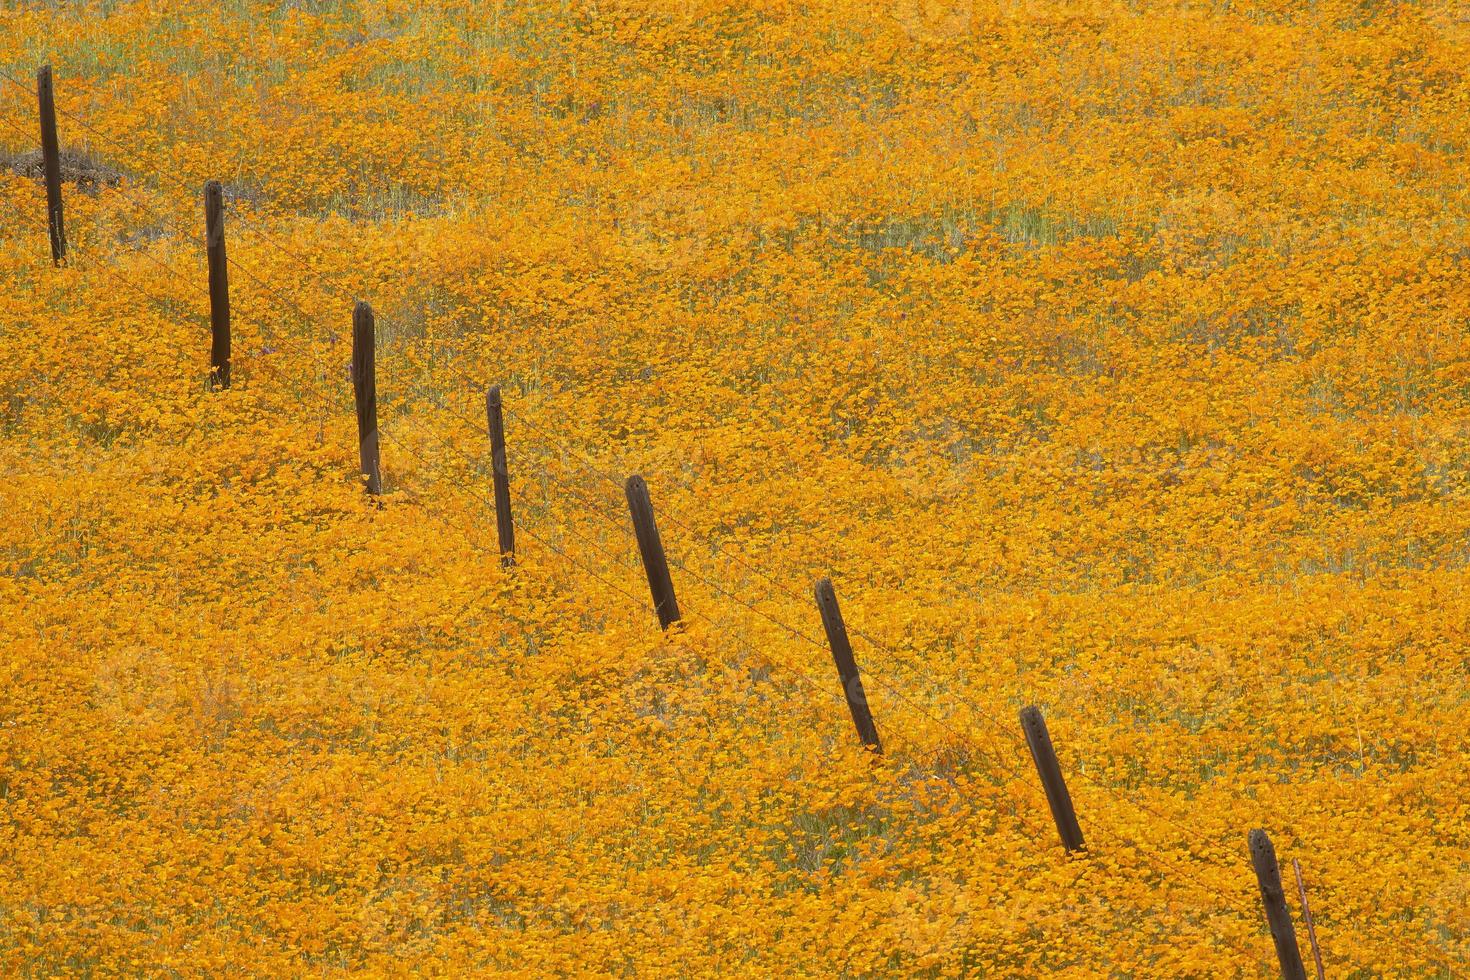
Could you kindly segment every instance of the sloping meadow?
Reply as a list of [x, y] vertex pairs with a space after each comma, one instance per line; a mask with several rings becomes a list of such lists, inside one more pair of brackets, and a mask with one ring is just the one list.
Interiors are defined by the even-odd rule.
[[[0, 965], [6, 973], [490, 973], [1255, 975], [1276, 969], [1245, 841], [1260, 826], [1274, 839], [1306, 949], [1291, 859], [1302, 862], [1328, 975], [1449, 976], [1470, 966], [1470, 679], [1470, 295], [1464, 288], [1468, 23], [1455, 5], [896, 3], [282, 4], [37, 6], [3, 13], [0, 214]], [[233, 388], [211, 392], [201, 189], [224, 181], [234, 317]], [[375, 309], [385, 495], [363, 493], [349, 375], [352, 302]], [[34, 67], [55, 67], [70, 261], [52, 267], [36, 164]], [[818, 577], [834, 580], [886, 751], [858, 745], [811, 597]], [[635, 471], [649, 483], [686, 623], [659, 633], [620, 486]], [[1029, 703], [1044, 710], [1089, 847], [1064, 855], [1016, 718]], [[499, 562], [483, 417], [486, 386], [504, 391], [518, 562]]]

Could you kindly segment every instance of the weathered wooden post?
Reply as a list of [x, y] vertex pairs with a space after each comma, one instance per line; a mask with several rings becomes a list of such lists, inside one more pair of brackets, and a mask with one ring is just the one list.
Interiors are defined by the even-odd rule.
[[1029, 749], [1043, 786], [1051, 812], [1064, 848], [1068, 853], [1083, 850], [1085, 843], [1045, 722], [1039, 709], [1029, 705], [1020, 712], [1020, 719]]
[[1252, 829], [1248, 836], [1248, 844], [1262, 899], [1268, 924], [1275, 946], [1283, 980], [1307, 980], [1290, 913], [1285, 902], [1279, 867], [1273, 844], [1263, 829]]
[[824, 578], [815, 583], [815, 598], [853, 722], [862, 743], [876, 753], [882, 753], [881, 744], [853, 654], [850, 641], [830, 579]]
[[511, 501], [508, 480], [508, 468], [504, 433], [501, 388], [493, 385], [486, 395], [487, 425], [491, 443], [495, 508], [502, 565], [508, 567], [515, 565], [514, 527], [511, 510]]
[[355, 304], [353, 319], [352, 379], [354, 390], [360, 447], [360, 465], [362, 474], [367, 477], [367, 493], [377, 495], [382, 491], [381, 483], [375, 373], [375, 323], [373, 313], [368, 303], [360, 301]]
[[51, 65], [47, 64], [37, 71], [37, 87], [42, 151], [47, 202], [48, 229], [54, 265], [65, 262], [67, 245], [64, 228], [59, 152]]
[[662, 628], [666, 628], [682, 619], [674, 591], [666, 556], [656, 524], [647, 485], [641, 475], [635, 474], [626, 479], [625, 491], [638, 545], [649, 584], [653, 603]]
[[204, 191], [209, 300], [212, 337], [211, 350], [211, 384], [221, 388], [230, 388], [231, 337], [228, 268], [225, 242], [222, 185], [218, 180], [210, 180], [205, 184]]

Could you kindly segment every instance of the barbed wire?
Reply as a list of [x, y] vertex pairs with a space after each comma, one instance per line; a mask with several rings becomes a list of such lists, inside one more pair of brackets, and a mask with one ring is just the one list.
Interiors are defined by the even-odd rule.
[[[1004, 770], [1022, 785], [1030, 786], [1023, 770], [967, 737], [909, 697], [880, 674], [868, 670], [867, 677], [921, 717], [927, 718], [980, 757]], [[1155, 870], [1180, 877], [1211, 897], [1219, 890], [1179, 865], [1166, 866], [1149, 849], [1103, 825], [1095, 825], [1088, 834], [1095, 839], [1100, 833], [1104, 840], [1123, 845], [1155, 865]], [[755, 649], [748, 641], [727, 634], [725, 638], [735, 642], [744, 654], [777, 665], [786, 676], [794, 678], [821, 700], [842, 701], [839, 694], [790, 662], [776, 659]], [[518, 528], [536, 542], [606, 588], [631, 601], [635, 607], [644, 605], [641, 599], [522, 523]], [[751, 605], [674, 559], [676, 567], [796, 638], [824, 650], [818, 639]], [[74, 264], [75, 271], [95, 270], [147, 300], [166, 315], [176, 316], [169, 303], [104, 265]], [[427, 470], [433, 470], [434, 462], [391, 429], [380, 426], [384, 438], [419, 462]], [[493, 499], [460, 483], [440, 480], [493, 512]], [[261, 368], [281, 382], [302, 385], [268, 362], [250, 361], [251, 368]], [[474, 607], [499, 586], [492, 582], [462, 605], [462, 612]], [[419, 431], [439, 441], [445, 448], [468, 459], [467, 455], [428, 428], [417, 427]], [[1016, 810], [1016, 820], [1042, 838], [1047, 832]], [[703, 621], [718, 629], [718, 624], [708, 616], [694, 611], [683, 616], [686, 621]], [[304, 385], [329, 405], [332, 397], [309, 381]], [[4, 201], [24, 221], [27, 215], [13, 201]], [[305, 408], [308, 403], [295, 391], [286, 392]], [[164, 263], [175, 279], [187, 280], [181, 273]], [[1127, 802], [1103, 787], [1097, 787], [1118, 801]], [[448, 511], [438, 510], [434, 516], [442, 521]], [[126, 243], [131, 250], [139, 250], [134, 243]]]
[[[669, 556], [680, 571], [735, 602], [791, 635], [808, 643], [825, 652], [826, 648], [820, 641], [801, 630], [771, 615], [730, 590], [693, 570], [687, 563], [675, 556]], [[563, 442], [512, 409], [505, 409], [514, 420], [528, 425], [550, 445], [574, 456], [592, 472], [616, 486], [621, 487], [621, 481], [593, 465], [584, 454], [568, 448]], [[545, 470], [540, 475], [547, 477], [560, 489], [583, 501], [588, 511], [602, 517], [621, 529], [621, 522], [568, 484]], [[267, 287], [268, 292], [314, 331], [317, 325], [306, 311], [276, 290]], [[150, 206], [124, 193], [124, 197], [143, 209], [153, 218], [178, 232], [177, 223]], [[917, 707], [905, 694], [875, 672], [868, 670], [869, 677], [899, 700]], [[896, 654], [858, 628], [849, 625], [848, 629], [874, 646], [892, 659], [901, 660]], [[198, 285], [154, 256], [148, 257], [185, 283], [190, 289], [197, 289]], [[670, 521], [688, 533], [697, 534], [690, 526], [669, 509], [660, 508], [660, 515], [669, 514]], [[116, 144], [115, 140], [102, 133], [68, 111], [62, 110], [64, 115], [93, 133]], [[478, 423], [445, 406], [439, 406], [481, 434], [487, 434]], [[282, 252], [297, 261], [298, 265], [311, 271], [306, 257], [276, 244]], [[991, 759], [1018, 778], [1022, 778], [1018, 767], [998, 756]], [[970, 699], [965, 703], [972, 711], [980, 713], [996, 728], [1000, 724]], [[315, 278], [344, 293], [345, 287], [323, 274], [311, 272]], [[452, 373], [472, 387], [483, 390], [484, 384], [475, 382], [449, 364]], [[761, 576], [792, 597], [797, 597], [794, 591], [762, 571]], [[432, 434], [445, 448], [469, 459], [462, 451], [437, 435]], [[614, 560], [614, 556], [594, 540], [586, 539], [588, 544]], [[944, 727], [956, 738], [964, 738], [933, 715], [929, 715], [930, 720]], [[10, 120], [4, 120], [7, 126], [23, 136], [23, 131]], [[922, 676], [924, 672], [914, 664], [906, 663], [907, 669]], [[737, 556], [723, 552], [748, 568], [755, 568]], [[18, 85], [12, 76], [0, 71], [0, 76]], [[231, 268], [243, 268], [232, 258], [228, 258]], [[247, 271], [247, 275], [258, 284], [262, 281]]]
[[[794, 637], [810, 643], [820, 649], [825, 649], [820, 641], [805, 632], [760, 609], [750, 602], [740, 597], [689, 568], [687, 563], [675, 558], [674, 562], [681, 571], [707, 587], [736, 602], [752, 613], [771, 623]], [[948, 732], [963, 744], [969, 740], [949, 725], [914, 702], [879, 674], [870, 670], [868, 676], [898, 699]], [[1081, 770], [1077, 770], [1079, 777], [1100, 791], [1116, 800], [1129, 804], [1141, 812], [1145, 812], [1185, 833], [1192, 833], [1171, 818], [1154, 811], [1135, 800], [1125, 799], [1110, 788], [1092, 780]], [[527, 426], [550, 443], [582, 461], [585, 467], [594, 474], [620, 487], [621, 481], [592, 464], [584, 454], [568, 448], [543, 428], [532, 423]], [[753, 572], [789, 596], [799, 598], [795, 592], [775, 579], [758, 567], [748, 562], [740, 555], [730, 552], [716, 543], [714, 549], [735, 561], [743, 567]], [[279, 302], [296, 311], [302, 321], [310, 327], [315, 327], [314, 319], [298, 305], [247, 271], [247, 276], [257, 283]], [[852, 632], [894, 660], [904, 663], [912, 670], [919, 671], [917, 667], [859, 628], [848, 627]], [[432, 463], [415, 449], [400, 439], [390, 430], [384, 429], [384, 435], [427, 467], [432, 467]], [[999, 763], [1015, 777], [1024, 780], [1021, 769], [997, 757], [991, 757], [989, 752], [974, 743], [969, 746], [981, 755]], [[669, 515], [670, 522], [691, 534], [699, 534], [671, 508], [666, 508], [661, 512]], [[997, 721], [971, 700], [961, 698], [972, 710], [980, 713], [981, 717], [997, 729], [1001, 727]], [[299, 260], [305, 268], [306, 263], [303, 257], [282, 247], [267, 235], [262, 234], [262, 238], [271, 243], [285, 254]], [[74, 121], [82, 124], [88, 131], [115, 142], [80, 120], [74, 114], [63, 110], [63, 114]], [[478, 383], [461, 372], [451, 364], [449, 369], [462, 380], [474, 386], [483, 387], [483, 383]], [[461, 455], [465, 454], [431, 430], [422, 430], [438, 440], [447, 448]], [[308, 272], [320, 281], [333, 283], [338, 290], [345, 289], [330, 278], [307, 267]], [[527, 535], [572, 561], [564, 552], [528, 531]], [[176, 276], [183, 276], [154, 256], [149, 258], [169, 269]], [[525, 425], [528, 421], [512, 410], [507, 413]], [[607, 517], [606, 513], [590, 505], [586, 508], [592, 512]], [[1138, 845], [1124, 838], [1118, 839], [1126, 845], [1138, 849]], [[478, 495], [482, 504], [487, 504], [493, 508], [493, 503], [482, 495]], [[4, 77], [13, 83], [19, 84], [13, 77], [0, 71], [0, 77]], [[564, 489], [569, 489], [566, 484], [552, 477], [552, 481]], [[636, 602], [636, 597], [619, 587], [618, 590]], [[324, 403], [329, 403], [330, 397], [316, 388], [323, 396]], [[601, 579], [597, 574], [583, 565], [583, 570]], [[616, 558], [599, 546], [594, 546], [604, 554]], [[450, 414], [455, 415], [463, 421], [468, 422], [463, 416], [451, 411]], [[268, 365], [261, 365], [273, 373], [276, 373], [274, 368]], [[577, 498], [587, 504], [586, 498], [577, 493]], [[1203, 888], [1211, 887], [1195, 879]], [[812, 683], [804, 674], [802, 680]], [[1146, 850], [1139, 850], [1144, 854], [1151, 853]], [[237, 263], [232, 261], [232, 266], [239, 267]], [[1181, 873], [1178, 868], [1172, 870], [1176, 873]], [[154, 209], [152, 213], [157, 217], [158, 213]], [[12, 125], [12, 130], [20, 131]], [[240, 222], [244, 224], [254, 225], [248, 222]], [[477, 424], [469, 423], [477, 428]]]
[[[825, 646], [809, 634], [769, 614], [750, 601], [695, 571], [682, 559], [670, 555], [674, 564], [684, 573], [790, 634], [825, 651]], [[510, 407], [503, 407], [513, 420], [531, 429], [547, 444], [577, 459], [590, 472], [620, 489], [622, 481], [593, 464], [586, 455], [570, 447], [543, 428]], [[904, 665], [911, 674], [933, 681], [922, 668], [900, 656], [858, 626], [848, 624], [849, 631], [868, 642], [881, 654]], [[545, 470], [541, 475], [549, 478], [558, 488], [582, 501], [588, 510], [621, 528], [620, 520], [564, 481]], [[333, 278], [310, 270], [307, 258], [276, 243], [256, 227], [257, 232], [319, 281], [345, 294], [347, 289]], [[716, 544], [714, 548], [743, 567], [756, 573], [788, 596], [802, 601], [794, 590], [738, 555]], [[305, 310], [275, 289], [267, 287], [267, 292], [311, 329], [316, 330], [316, 323]], [[123, 196], [167, 227], [180, 231], [176, 221], [122, 191]], [[671, 507], [661, 507], [659, 514], [687, 533], [698, 536], [698, 532]], [[981, 715], [993, 726], [1000, 730], [1000, 723], [971, 699], [960, 697], [970, 710]], [[488, 433], [476, 422], [442, 404], [440, 408], [483, 435]], [[869, 676], [900, 700], [907, 700], [907, 696], [869, 669]], [[449, 371], [473, 389], [483, 390], [485, 383], [475, 381], [450, 364]], [[149, 258], [196, 290], [198, 285], [154, 256]], [[62, 113], [90, 132], [115, 143], [112, 139], [69, 112]], [[231, 268], [240, 268], [255, 283], [263, 282], [232, 258], [227, 258]], [[1020, 775], [1015, 765], [997, 757], [991, 761], [999, 762], [1014, 775]], [[617, 559], [599, 544], [589, 539], [588, 543], [608, 557]], [[5, 124], [23, 137], [23, 131], [7, 118]], [[464, 455], [462, 451], [436, 436], [451, 451]], [[16, 83], [13, 77], [0, 72], [0, 76]]]
[[[631, 601], [634, 608], [644, 608], [644, 602], [636, 595], [602, 575], [590, 566], [582, 562], [523, 522], [517, 525], [517, 530], [584, 573], [591, 576], [609, 590]], [[98, 272], [154, 305], [159, 311], [171, 317], [176, 315], [168, 300], [154, 295], [122, 274], [112, 271], [105, 265], [79, 263], [70, 267], [79, 272], [90, 270]], [[382, 436], [416, 460], [428, 471], [435, 465], [429, 458], [390, 429], [380, 425]], [[814, 681], [805, 672], [778, 661], [777, 665], [790, 670], [824, 698], [840, 701], [840, 695]], [[493, 511], [495, 501], [484, 494], [469, 490], [462, 484], [438, 480], [453, 490], [467, 494], [477, 503]], [[301, 384], [300, 379], [292, 379], [269, 363], [252, 361], [249, 367], [262, 369], [279, 381]], [[745, 641], [729, 636], [725, 637], [741, 644], [744, 652], [767, 661], [772, 660], [769, 656], [758, 652]], [[475, 605], [495, 588], [497, 584], [480, 591], [465, 605], [466, 609]], [[22, 221], [27, 220], [27, 214], [10, 200], [3, 201]], [[331, 397], [309, 381], [305, 386], [322, 396], [325, 401]], [[304, 408], [307, 404], [298, 393], [287, 391]], [[449, 512], [427, 507], [441, 520]], [[164, 265], [177, 278], [184, 278], [178, 271]], [[713, 620], [697, 615], [689, 618], [698, 618], [717, 626]], [[617, 556], [603, 549], [601, 553], [616, 560]], [[423, 433], [433, 434], [428, 429], [419, 429]], [[522, 625], [531, 625], [522, 619]]]

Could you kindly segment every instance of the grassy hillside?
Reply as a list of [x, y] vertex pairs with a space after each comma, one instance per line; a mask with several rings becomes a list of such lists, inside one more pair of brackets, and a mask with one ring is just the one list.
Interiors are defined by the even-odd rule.
[[[8, 975], [440, 973], [1267, 976], [1277, 968], [1244, 840], [1260, 826], [1305, 874], [1329, 976], [1454, 976], [1470, 970], [1470, 227], [1470, 21], [1455, 2], [857, 2], [259, 3], [8, 4], [0, 21], [0, 689], [0, 970]], [[211, 392], [201, 186], [225, 182], [234, 321], [233, 389]], [[376, 309], [385, 495], [362, 492], [349, 375], [352, 303]], [[876, 758], [855, 739], [810, 591], [822, 575], [835, 581], [886, 751]], [[634, 471], [648, 478], [686, 623], [662, 636], [652, 613], [620, 485]], [[37, 162], [35, 67], [55, 66], [71, 261], [52, 267]], [[1016, 717], [1026, 704], [1044, 709], [1089, 847], [1064, 856]], [[519, 563], [498, 561], [483, 394], [492, 383], [504, 390]]]

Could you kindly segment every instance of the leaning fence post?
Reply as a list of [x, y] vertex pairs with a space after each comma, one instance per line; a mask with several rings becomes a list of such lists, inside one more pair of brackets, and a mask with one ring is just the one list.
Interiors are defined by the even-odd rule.
[[508, 567], [514, 565], [514, 528], [508, 479], [508, 468], [504, 433], [501, 388], [493, 385], [488, 391], [486, 396], [487, 426], [491, 442], [494, 497], [502, 565]]
[[371, 307], [366, 302], [357, 301], [353, 315], [352, 375], [360, 446], [360, 465], [362, 474], [367, 477], [367, 492], [376, 495], [381, 493], [381, 484], [375, 374], [375, 322]]
[[649, 584], [653, 603], [662, 628], [666, 628], [682, 619], [675, 595], [666, 556], [655, 521], [648, 489], [642, 475], [634, 474], [626, 480], [625, 491], [638, 545]]
[[1020, 712], [1020, 719], [1029, 749], [1043, 786], [1062, 844], [1067, 852], [1081, 851], [1085, 845], [1070, 795], [1067, 789], [1045, 722], [1039, 709], [1029, 705]]
[[1325, 980], [1325, 969], [1315, 930], [1315, 924], [1308, 900], [1307, 893], [1300, 860], [1294, 857], [1292, 862], [1301, 901], [1303, 920], [1308, 932], [1309, 943], [1314, 957], [1317, 980]]
[[205, 183], [204, 192], [206, 235], [206, 246], [212, 339], [211, 348], [211, 383], [222, 388], [230, 388], [231, 337], [228, 268], [225, 243], [222, 186], [216, 179]]
[[1285, 902], [1279, 867], [1273, 844], [1263, 829], [1252, 829], [1248, 836], [1248, 844], [1262, 899], [1268, 924], [1275, 946], [1283, 980], [1307, 980], [1290, 914]]
[[37, 71], [37, 88], [42, 151], [47, 202], [48, 229], [53, 261], [58, 266], [65, 261], [67, 244], [64, 229], [59, 152], [51, 65], [47, 64]]
[[881, 744], [853, 654], [850, 641], [830, 579], [824, 577], [815, 584], [815, 598], [854, 725], [863, 744], [877, 753], [882, 753]]

